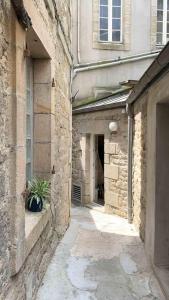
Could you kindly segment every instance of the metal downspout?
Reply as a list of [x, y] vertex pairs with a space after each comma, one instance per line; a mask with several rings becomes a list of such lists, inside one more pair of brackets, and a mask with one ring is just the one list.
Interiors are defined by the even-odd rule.
[[[122, 59], [116, 59], [110, 62], [111, 61], [106, 62], [105, 60], [104, 63], [99, 61], [100, 62], [94, 63], [89, 63], [84, 66], [80, 66], [80, 64], [76, 65], [74, 68], [74, 72], [76, 73], [88, 71], [99, 69], [116, 66], [116, 65], [120, 65], [125, 64], [131, 62], [135, 62], [151, 58], [153, 58], [157, 57], [158, 53], [151, 53], [147, 54], [143, 54], [139, 56], [138, 55], [124, 58]], [[78, 55], [79, 55], [78, 59], [80, 59], [80, 44], [79, 46]]]
[[132, 108], [130, 104], [128, 104], [128, 222], [131, 224], [133, 220], [133, 209], [132, 192], [132, 157], [133, 139], [133, 117]]

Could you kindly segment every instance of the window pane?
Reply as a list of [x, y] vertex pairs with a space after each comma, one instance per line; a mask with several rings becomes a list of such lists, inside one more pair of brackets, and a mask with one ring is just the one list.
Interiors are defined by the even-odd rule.
[[27, 133], [26, 131], [27, 137], [31, 137], [31, 120], [30, 115], [27, 115], [26, 118], [26, 129]]
[[100, 5], [108, 5], [108, 0], [100, 0]]
[[159, 33], [157, 35], [157, 44], [162, 44], [162, 35], [163, 34]]
[[167, 13], [167, 20], [169, 23], [169, 10]]
[[157, 11], [157, 20], [159, 21], [163, 21], [163, 11]]
[[29, 182], [31, 179], [31, 164], [29, 163], [27, 164], [26, 165], [26, 177]]
[[30, 86], [30, 66], [28, 62], [27, 64], [27, 68], [26, 72], [27, 70], [26, 76], [26, 80], [27, 88], [31, 87]]
[[115, 18], [120, 18], [121, 16], [121, 8], [119, 7], [113, 7], [112, 10], [112, 17]]
[[157, 5], [157, 9], [163, 9], [163, 0], [158, 0]]
[[26, 161], [29, 162], [31, 161], [31, 140], [29, 139], [27, 139], [26, 144]]
[[167, 34], [167, 43], [169, 40], [169, 34]]
[[157, 31], [158, 33], [162, 33], [163, 31], [163, 23], [161, 22], [157, 22]]
[[108, 17], [108, 7], [106, 6], [101, 6], [100, 9], [100, 17]]
[[167, 23], [167, 33], [169, 33], [169, 23]]
[[167, 0], [167, 7], [169, 11], [169, 0]]
[[27, 113], [30, 114], [31, 112], [31, 103], [30, 92], [31, 91], [27, 90], [27, 102], [26, 100], [27, 106]]
[[100, 40], [103, 41], [108, 41], [108, 31], [106, 30], [100, 30]]
[[108, 29], [108, 19], [106, 18], [101, 18], [100, 21], [100, 29]]
[[121, 6], [121, 0], [113, 0], [113, 6]]
[[112, 41], [120, 41], [120, 31], [113, 31], [112, 34]]
[[120, 29], [121, 25], [121, 20], [119, 19], [113, 19], [112, 22], [112, 29], [116, 30]]

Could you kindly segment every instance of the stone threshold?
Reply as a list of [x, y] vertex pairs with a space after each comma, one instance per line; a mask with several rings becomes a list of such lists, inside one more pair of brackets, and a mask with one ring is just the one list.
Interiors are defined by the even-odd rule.
[[47, 203], [45, 209], [42, 210], [42, 212], [36, 213], [30, 212], [26, 210], [25, 213], [25, 258], [28, 256], [31, 250], [34, 246], [39, 238], [50, 219], [51, 217], [50, 205], [48, 204]]
[[85, 207], [86, 207], [90, 209], [96, 210], [100, 212], [105, 213], [105, 207], [103, 206], [93, 202], [93, 203], [86, 204]]
[[158, 267], [153, 265], [153, 269], [156, 277], [158, 281], [166, 299], [169, 299], [169, 268], [162, 267]]

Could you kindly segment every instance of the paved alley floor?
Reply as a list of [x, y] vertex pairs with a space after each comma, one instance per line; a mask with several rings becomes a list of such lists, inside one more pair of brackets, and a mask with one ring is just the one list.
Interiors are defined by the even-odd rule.
[[49, 266], [36, 300], [129, 300], [133, 300], [137, 299], [142, 300], [164, 300], [164, 299], [157, 281], [152, 272], [146, 260], [143, 246], [133, 226], [128, 224], [126, 220], [116, 216], [107, 215], [97, 211], [79, 207], [72, 208], [72, 218], [71, 225], [57, 249], [53, 258]]

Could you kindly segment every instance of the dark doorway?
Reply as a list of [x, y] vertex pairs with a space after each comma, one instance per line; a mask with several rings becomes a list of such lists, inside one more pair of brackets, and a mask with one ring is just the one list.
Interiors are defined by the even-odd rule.
[[95, 202], [101, 205], [104, 205], [104, 135], [96, 135], [95, 138]]

